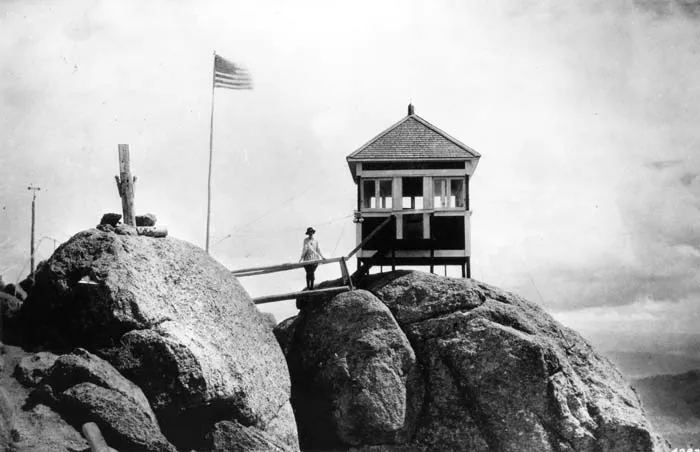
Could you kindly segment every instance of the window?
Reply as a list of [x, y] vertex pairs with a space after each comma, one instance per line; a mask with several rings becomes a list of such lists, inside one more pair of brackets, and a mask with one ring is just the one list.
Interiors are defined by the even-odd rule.
[[436, 209], [443, 208], [465, 208], [465, 199], [464, 180], [460, 178], [434, 178], [434, 206]]
[[403, 191], [402, 196], [402, 209], [423, 209], [423, 179], [420, 177], [404, 177], [402, 180]]
[[363, 207], [371, 209], [392, 209], [392, 179], [369, 179], [363, 181]]
[[392, 207], [392, 181], [390, 178], [385, 180], [378, 180], [379, 190], [380, 208], [391, 209]]

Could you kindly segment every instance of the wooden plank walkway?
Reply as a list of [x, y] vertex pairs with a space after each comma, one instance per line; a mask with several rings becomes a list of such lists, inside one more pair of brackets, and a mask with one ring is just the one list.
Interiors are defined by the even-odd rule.
[[335, 294], [345, 292], [351, 290], [350, 286], [345, 285], [341, 286], [295, 292], [277, 295], [273, 295], [260, 297], [254, 299], [255, 304], [260, 304], [308, 297], [321, 294]]

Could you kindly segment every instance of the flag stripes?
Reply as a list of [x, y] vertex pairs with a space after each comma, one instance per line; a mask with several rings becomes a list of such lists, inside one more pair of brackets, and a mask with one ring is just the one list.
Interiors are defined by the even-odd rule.
[[253, 88], [252, 79], [249, 72], [244, 68], [233, 63], [218, 55], [215, 55], [214, 68], [214, 87], [220, 87], [241, 90]]

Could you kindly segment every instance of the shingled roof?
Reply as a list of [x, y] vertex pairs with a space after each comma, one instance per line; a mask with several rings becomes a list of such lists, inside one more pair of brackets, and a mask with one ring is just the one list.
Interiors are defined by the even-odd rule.
[[452, 160], [459, 160], [478, 159], [480, 154], [428, 122], [422, 118], [414, 114], [412, 106], [409, 106], [409, 114], [401, 120], [384, 131], [347, 157], [348, 162], [353, 161], [394, 161], [447, 159]]

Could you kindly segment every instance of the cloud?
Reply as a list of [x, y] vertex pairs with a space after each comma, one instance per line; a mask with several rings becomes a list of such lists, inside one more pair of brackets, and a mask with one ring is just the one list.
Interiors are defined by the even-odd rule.
[[684, 162], [681, 160], [678, 159], [674, 160], [665, 160], [650, 162], [648, 165], [653, 168], [658, 170], [662, 170], [671, 167], [677, 166], [682, 164]]
[[[267, 2], [263, 5], [244, 2], [125, 2], [2, 3], [3, 27], [0, 31], [0, 94], [2, 149], [0, 171], [0, 205], [0, 244], [9, 236], [12, 244], [0, 257], [0, 267], [20, 268], [27, 259], [29, 210], [28, 183], [41, 185], [37, 234], [63, 238], [95, 224], [103, 212], [120, 209], [112, 177], [116, 169], [116, 143], [131, 144], [133, 173], [138, 176], [136, 210], [153, 211], [175, 236], [203, 244], [206, 199], [212, 49], [251, 68], [256, 91], [215, 93], [213, 226], [214, 256], [231, 267], [246, 267], [245, 259], [266, 264], [297, 258], [301, 229], [345, 216], [355, 207], [355, 188], [348, 174], [345, 156], [404, 115], [410, 97], [420, 115], [484, 155], [472, 183], [473, 266], [476, 277], [519, 292], [559, 311], [631, 305], [648, 296], [655, 300], [692, 299], [697, 289], [700, 171], [697, 124], [700, 113], [699, 31], [691, 2], [667, 2], [659, 14], [649, 2], [615, 1], [574, 2], [501, 0], [492, 2], [397, 2], [336, 4]], [[354, 224], [337, 221], [318, 228], [324, 249], [349, 250], [355, 245]], [[300, 281], [292, 274], [267, 282], [244, 281], [252, 292], [295, 289]], [[46, 240], [39, 249], [42, 259], [52, 251]]]
[[700, 3], [696, 0], [634, 0], [634, 5], [640, 9], [650, 12], [659, 18], [664, 18], [676, 14], [682, 14], [690, 18], [695, 19], [700, 18]]

